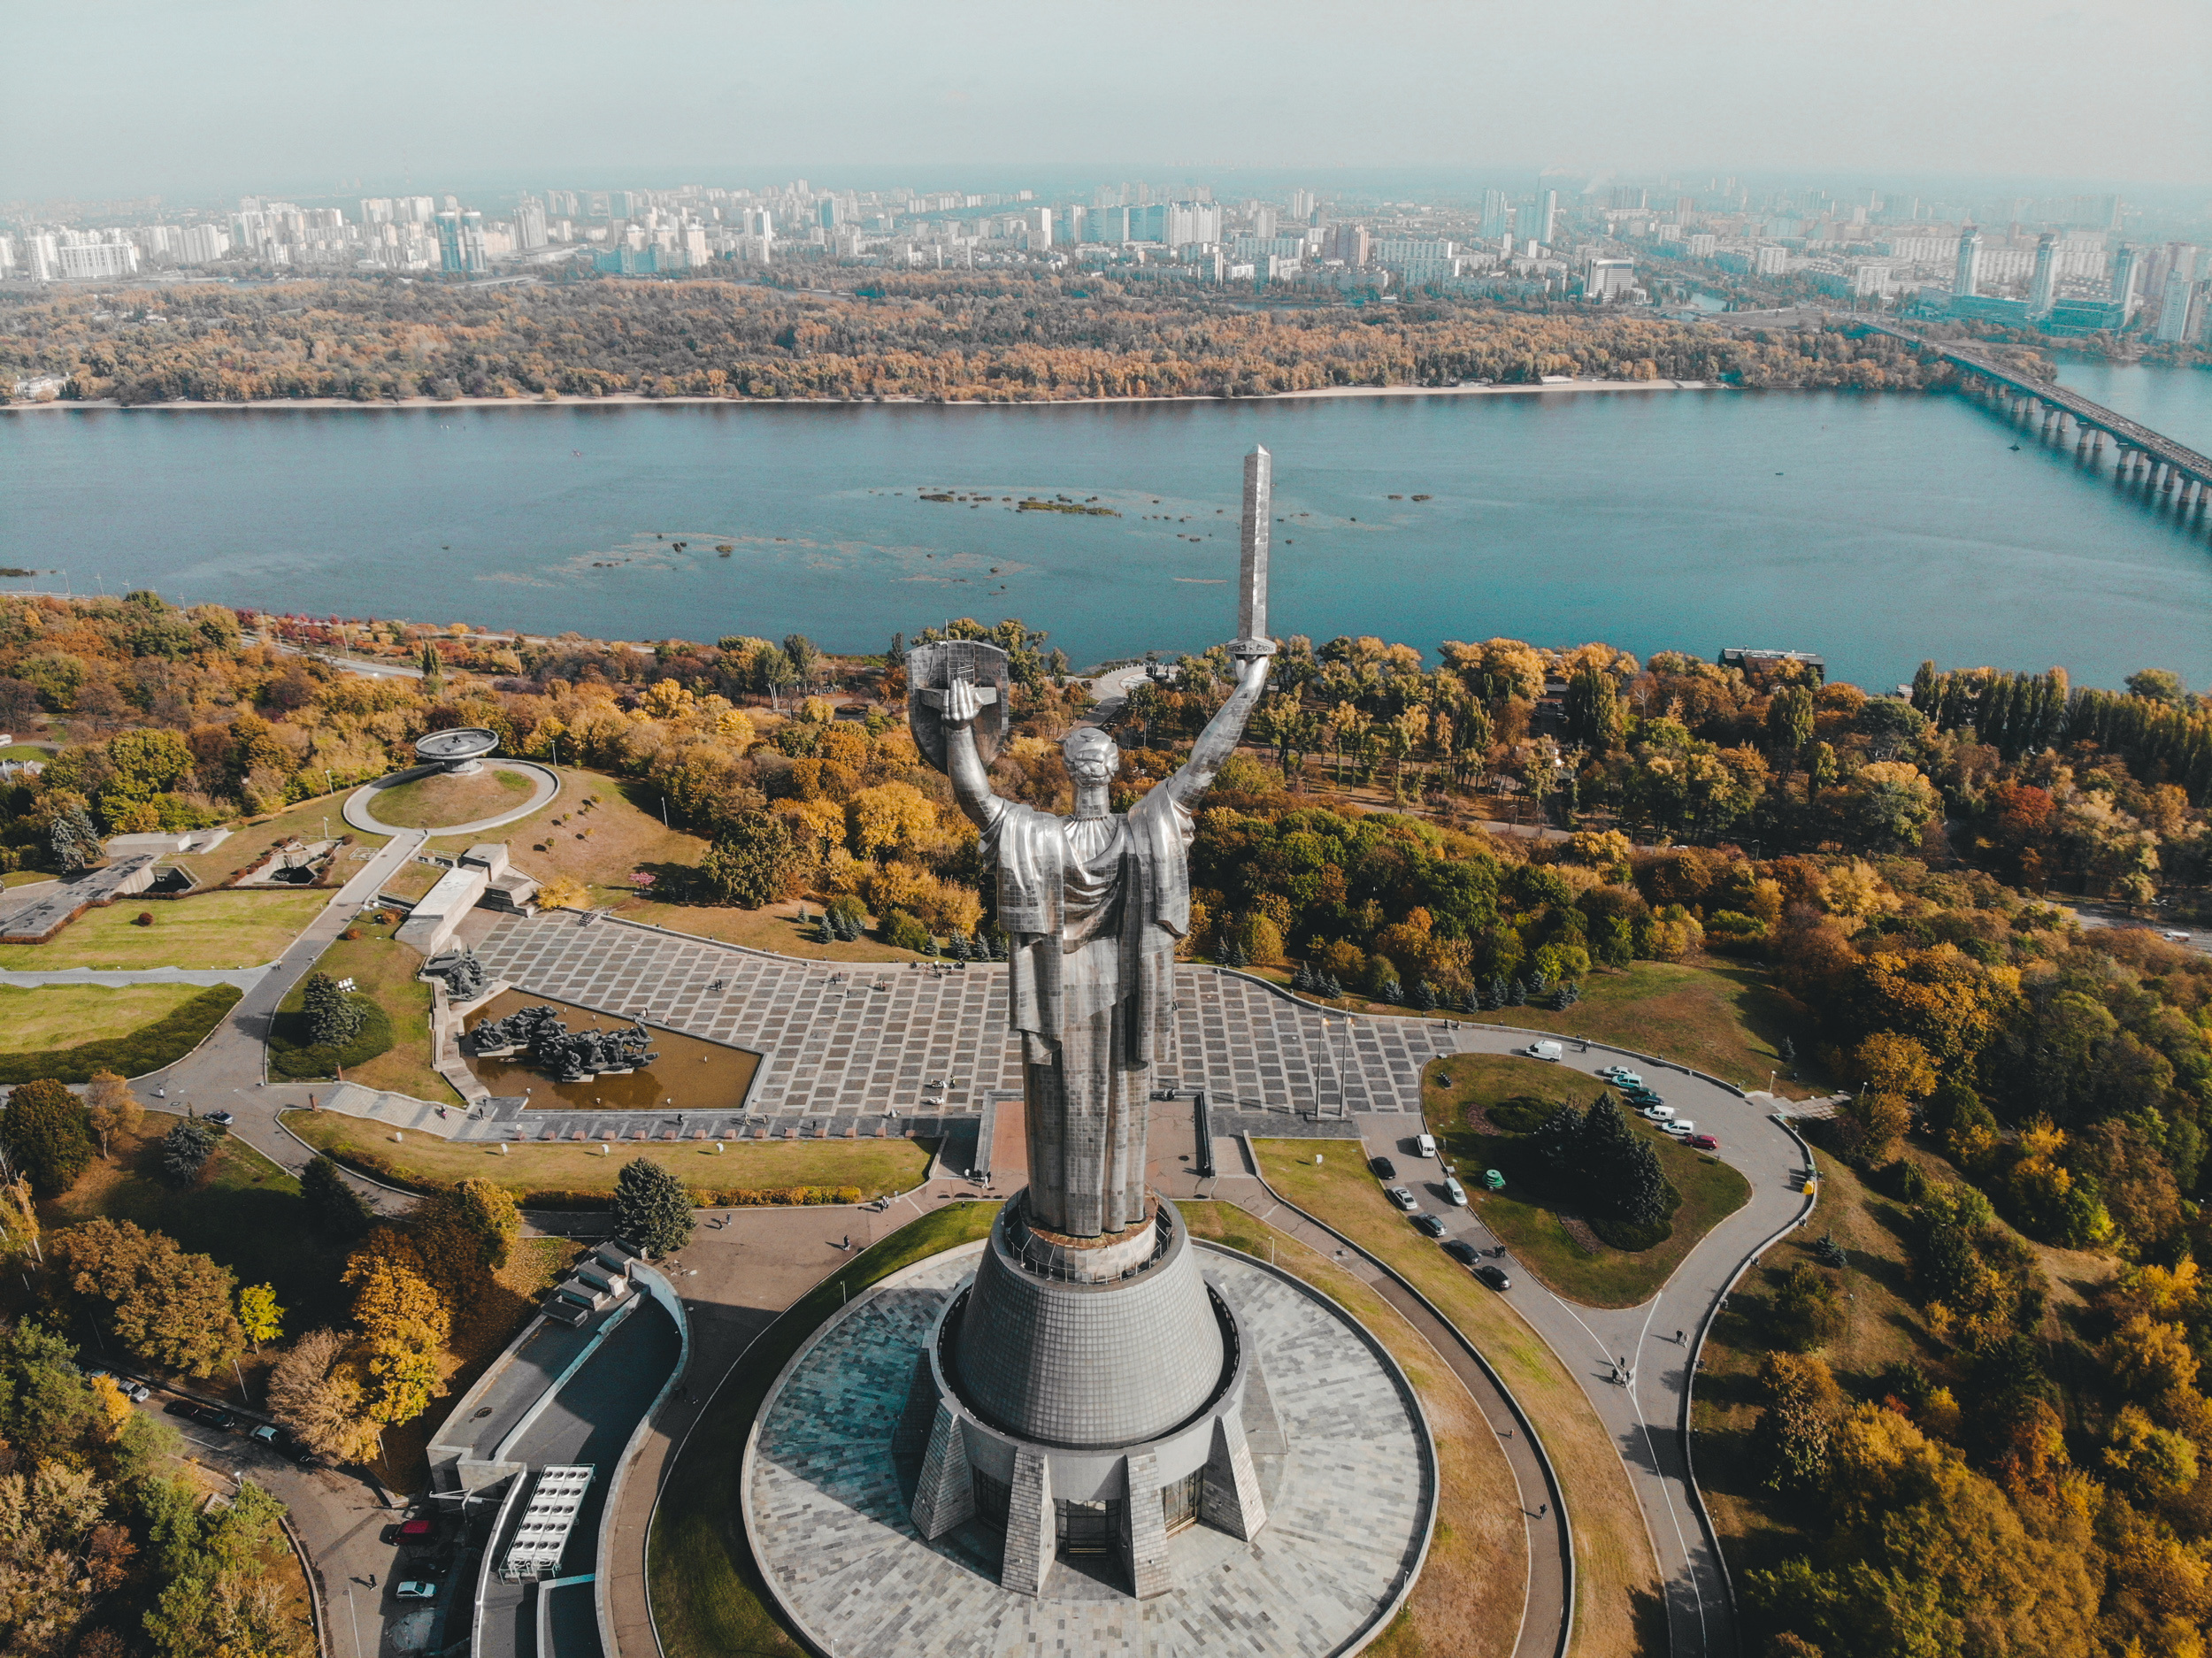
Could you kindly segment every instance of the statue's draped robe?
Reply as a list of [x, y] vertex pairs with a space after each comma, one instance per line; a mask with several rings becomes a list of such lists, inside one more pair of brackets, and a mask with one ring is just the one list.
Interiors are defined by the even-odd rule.
[[1172, 1040], [1174, 951], [1189, 927], [1188, 851], [1192, 817], [1164, 784], [1154, 788], [1125, 816], [1067, 819], [994, 797], [982, 848], [998, 871], [998, 924], [1010, 939], [1010, 1015], [1025, 1047], [1031, 1219], [1040, 1227], [1083, 1238], [1118, 1232], [1143, 1218], [1148, 1068]]

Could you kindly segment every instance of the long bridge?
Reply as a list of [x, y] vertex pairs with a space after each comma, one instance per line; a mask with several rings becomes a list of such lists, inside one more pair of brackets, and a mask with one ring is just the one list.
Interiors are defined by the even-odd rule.
[[2174, 508], [2189, 511], [2212, 503], [2212, 459], [2063, 387], [2022, 373], [1974, 350], [1925, 339], [1905, 329], [1868, 319], [1855, 319], [1857, 332], [1881, 333], [1940, 357], [1962, 372], [1962, 388], [2056, 444], [2072, 435], [2076, 455], [2094, 465], [2101, 459], [2108, 438], [2116, 445], [2115, 480], [2139, 484], [2154, 495], [2171, 495]]

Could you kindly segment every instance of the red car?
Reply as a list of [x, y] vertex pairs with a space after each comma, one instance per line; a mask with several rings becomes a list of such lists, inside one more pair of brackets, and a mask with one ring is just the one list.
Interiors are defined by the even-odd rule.
[[1717, 1150], [1719, 1143], [1714, 1136], [1705, 1133], [1697, 1133], [1687, 1137], [1686, 1143], [1694, 1148], [1708, 1151]]

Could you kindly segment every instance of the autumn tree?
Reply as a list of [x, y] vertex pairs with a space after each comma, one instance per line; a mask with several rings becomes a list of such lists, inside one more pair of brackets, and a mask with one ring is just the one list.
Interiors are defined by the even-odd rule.
[[9, 1154], [42, 1197], [57, 1197], [70, 1188], [96, 1153], [85, 1108], [65, 1085], [50, 1078], [17, 1085], [10, 1093], [4, 1112], [0, 1114], [0, 1138], [4, 1138]]
[[342, 1279], [355, 1293], [353, 1316], [362, 1332], [360, 1357], [366, 1414], [380, 1424], [409, 1421], [426, 1409], [438, 1384], [438, 1356], [450, 1332], [451, 1312], [435, 1288], [419, 1273], [374, 1248], [365, 1247], [350, 1259]]
[[243, 1349], [243, 1332], [231, 1306], [235, 1280], [208, 1256], [184, 1253], [166, 1234], [145, 1232], [132, 1223], [100, 1218], [62, 1231], [52, 1239], [54, 1262], [73, 1293], [104, 1305], [104, 1320], [115, 1338], [142, 1362], [156, 1368], [205, 1378], [230, 1363]]
[[302, 1336], [278, 1360], [270, 1375], [266, 1399], [271, 1411], [301, 1445], [319, 1455], [340, 1462], [362, 1461], [374, 1452], [379, 1424], [367, 1415], [364, 1389], [351, 1362], [352, 1342], [338, 1332], [322, 1328]]
[[83, 1099], [89, 1125], [98, 1139], [102, 1156], [107, 1155], [110, 1136], [116, 1134], [134, 1134], [142, 1122], [145, 1110], [124, 1078], [112, 1071], [102, 1071], [92, 1073]]

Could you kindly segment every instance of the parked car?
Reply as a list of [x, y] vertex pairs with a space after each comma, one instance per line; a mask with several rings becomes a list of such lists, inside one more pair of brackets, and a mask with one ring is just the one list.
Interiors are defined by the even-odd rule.
[[1417, 1155], [1425, 1159], [1433, 1159], [1437, 1155], [1437, 1142], [1432, 1135], [1424, 1132], [1417, 1137], [1416, 1145]]
[[221, 1431], [226, 1431], [235, 1425], [236, 1418], [227, 1410], [213, 1406], [195, 1407], [190, 1412], [191, 1419], [203, 1424]]
[[250, 1439], [273, 1449], [279, 1447], [282, 1437], [279, 1429], [272, 1425], [263, 1424], [253, 1428], [248, 1436]]
[[435, 1600], [440, 1587], [434, 1580], [416, 1578], [400, 1581], [395, 1588], [395, 1595], [401, 1600]]
[[1622, 1087], [1640, 1087], [1643, 1080], [1640, 1074], [1624, 1066], [1615, 1065], [1604, 1068], [1595, 1073], [1598, 1077], [1612, 1081]]
[[1663, 1104], [1655, 1104], [1643, 1108], [1641, 1114], [1649, 1119], [1659, 1122], [1663, 1122], [1675, 1117], [1677, 1113], [1675, 1109]]
[[235, 1122], [234, 1115], [231, 1111], [220, 1109], [204, 1114], [202, 1120], [218, 1126], [227, 1128]]
[[1387, 1194], [1393, 1202], [1408, 1213], [1417, 1212], [1418, 1204], [1409, 1189], [1401, 1186], [1394, 1186], [1387, 1189]]
[[1444, 1192], [1448, 1202], [1456, 1207], [1466, 1207], [1468, 1202], [1466, 1192], [1455, 1177], [1448, 1174], [1443, 1182]]
[[193, 1417], [200, 1408], [188, 1400], [180, 1398], [170, 1401], [165, 1407], [165, 1414], [173, 1416], [183, 1417]]
[[434, 1519], [426, 1516], [420, 1516], [403, 1521], [397, 1529], [398, 1539], [403, 1541], [413, 1541], [433, 1538], [437, 1527]]
[[1446, 1253], [1456, 1260], [1471, 1268], [1477, 1266], [1479, 1257], [1479, 1251], [1464, 1239], [1454, 1238], [1446, 1240], [1442, 1246]]
[[1502, 1292], [1510, 1290], [1512, 1284], [1510, 1277], [1501, 1268], [1494, 1264], [1487, 1264], [1476, 1268], [1475, 1275], [1482, 1281], [1494, 1290]]
[[1411, 1217], [1417, 1228], [1431, 1238], [1442, 1239], [1446, 1234], [1446, 1227], [1440, 1217], [1428, 1213], [1417, 1213]]
[[1386, 1156], [1376, 1156], [1371, 1160], [1371, 1170], [1380, 1179], [1388, 1181], [1396, 1179], [1396, 1171], [1394, 1162]]
[[152, 1397], [152, 1389], [143, 1382], [124, 1381], [120, 1384], [125, 1393], [134, 1403], [144, 1403]]
[[1720, 1144], [1712, 1134], [1701, 1132], [1690, 1135], [1686, 1143], [1698, 1149], [1710, 1151], [1718, 1149]]
[[1657, 1125], [1662, 1132], [1679, 1139], [1687, 1140], [1695, 1132], [1694, 1120], [1685, 1118], [1678, 1118], [1671, 1121], [1664, 1122]]
[[2187, 930], [2164, 930], [2161, 935], [2165, 940], [2181, 943], [2189, 943], [2193, 936]]

